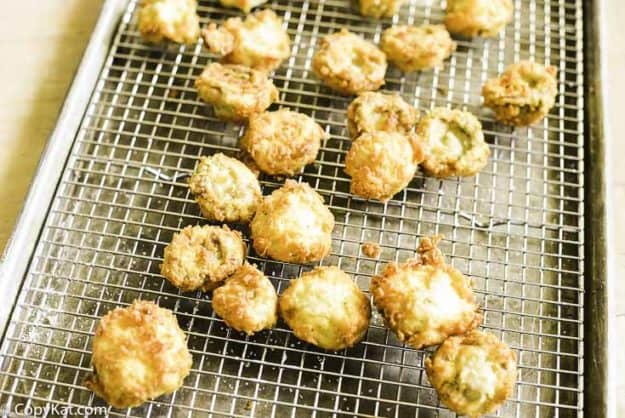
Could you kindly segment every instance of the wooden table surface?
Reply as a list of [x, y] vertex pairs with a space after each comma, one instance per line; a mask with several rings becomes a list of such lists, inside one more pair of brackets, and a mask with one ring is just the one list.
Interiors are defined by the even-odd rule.
[[[0, 251], [4, 248], [19, 212], [42, 150], [54, 125], [63, 101], [99, 13], [103, 0], [2, 0], [3, 23], [0, 27], [0, 79], [4, 80], [0, 106], [0, 212]], [[609, 191], [615, 208], [625, 208], [625, 164], [619, 161], [625, 153], [625, 119], [621, 114], [625, 104], [625, 32], [625, 7], [617, 0], [609, 0], [605, 20], [607, 60], [606, 82], [610, 94], [607, 100], [611, 153], [614, 162], [611, 167], [613, 182]], [[617, 402], [617, 416], [625, 418], [625, 355], [622, 347], [625, 341], [625, 218], [620, 210], [614, 210], [613, 224], [614, 250], [612, 255], [615, 302], [614, 322], [615, 326], [615, 367], [613, 375]]]

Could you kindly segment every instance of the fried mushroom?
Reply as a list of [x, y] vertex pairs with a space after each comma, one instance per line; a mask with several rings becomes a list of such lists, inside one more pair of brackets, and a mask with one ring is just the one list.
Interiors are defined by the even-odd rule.
[[316, 123], [314, 119], [306, 115], [283, 108], [273, 112], [264, 112], [250, 117], [248, 126], [241, 140], [241, 149], [252, 158], [260, 170], [270, 175], [283, 175], [290, 176], [303, 170], [305, 166], [314, 162], [319, 151], [322, 141], [327, 137], [322, 127]]
[[512, 0], [448, 0], [446, 12], [445, 24], [449, 32], [468, 37], [474, 37], [478, 36], [489, 37], [494, 37], [512, 20], [513, 14], [513, 7]]
[[267, 0], [219, 0], [222, 6], [226, 7], [237, 8], [241, 10], [246, 13], [248, 13], [254, 8], [258, 6], [267, 2]]
[[244, 65], [259, 70], [269, 72], [279, 67], [283, 60], [290, 56], [290, 40], [282, 21], [272, 10], [267, 9], [248, 15], [243, 21], [240, 17], [228, 18], [220, 28], [213, 23], [201, 32], [205, 43], [212, 53], [223, 56], [222, 61], [226, 63]]
[[278, 299], [277, 294], [270, 280], [254, 266], [246, 263], [226, 280], [225, 284], [214, 291], [212, 298], [212, 306], [215, 313], [223, 319], [229, 327], [241, 332], [251, 335], [262, 330], [272, 328], [277, 320], [277, 305]]
[[351, 178], [350, 191], [354, 194], [369, 199], [374, 199], [382, 201], [387, 201], [407, 186], [414, 176], [418, 165], [423, 159], [422, 149], [414, 133], [403, 134], [394, 132], [379, 132], [361, 134], [353, 143], [345, 158], [345, 171]]
[[530, 61], [522, 61], [511, 65], [499, 77], [488, 80], [483, 87], [482, 92], [485, 105], [493, 110], [497, 119], [506, 124], [521, 126], [530, 125], [539, 121], [545, 117], [554, 105], [557, 93], [556, 66], [546, 66]]
[[397, 13], [399, 9], [406, 0], [359, 0], [359, 8], [361, 15], [371, 17], [378, 19], [385, 17], [391, 17]]
[[419, 26], [405, 25], [395, 25], [385, 30], [381, 38], [380, 47], [390, 62], [404, 72], [411, 72], [441, 67], [443, 63], [456, 49], [456, 44], [451, 38], [444, 25], [423, 25]]
[[452, 335], [462, 334], [478, 326], [482, 318], [477, 306], [471, 284], [471, 280], [445, 262], [442, 254], [436, 246], [441, 237], [422, 237], [416, 258], [399, 265], [395, 263], [388, 264], [382, 274], [374, 277], [371, 282], [370, 290], [377, 308], [384, 318], [387, 326], [397, 335], [398, 339], [418, 349], [424, 347], [439, 344]]
[[182, 386], [184, 378], [189, 374], [192, 364], [192, 358], [187, 347], [185, 335], [179, 326], [175, 316], [170, 310], [159, 307], [152, 302], [136, 300], [130, 307], [113, 309], [99, 321], [93, 340], [91, 364], [94, 372], [86, 379], [85, 385], [112, 406], [116, 408], [126, 408], [138, 406], [146, 401], [175, 391]]
[[323, 204], [323, 198], [306, 183], [298, 183], [288, 179], [284, 186], [265, 197], [250, 225], [254, 249], [260, 256], [267, 256], [279, 261], [297, 263], [308, 263], [321, 260], [330, 252], [332, 244], [332, 231], [334, 227], [334, 217], [328, 208]]
[[206, 291], [212, 290], [218, 286], [241, 266], [245, 260], [246, 248], [240, 232], [231, 230], [225, 225], [220, 227], [207, 225], [203, 226], [187, 226], [174, 235], [170, 244], [165, 248], [163, 262], [161, 266], [161, 274], [173, 285], [184, 291], [193, 291], [199, 289]]
[[289, 286], [282, 294], [279, 299], [280, 314], [297, 338], [329, 351], [336, 351], [353, 346], [363, 339], [367, 331], [370, 317], [370, 306], [369, 299], [358, 287], [351, 277], [336, 266], [329, 267], [318, 267], [311, 271], [290, 282]]
[[492, 412], [512, 394], [517, 377], [517, 366], [515, 353], [504, 343], [489, 333], [474, 330], [463, 336], [454, 336], [447, 339], [425, 363], [426, 371], [431, 384], [436, 390], [442, 403], [460, 415], [466, 415], [470, 417], [478, 417]]
[[416, 131], [425, 148], [425, 158], [422, 164], [422, 168], [427, 174], [442, 178], [454, 176], [470, 176], [474, 175], [484, 168], [490, 155], [490, 150], [484, 139], [481, 124], [475, 116], [468, 112], [443, 108], [435, 108], [421, 119], [417, 125]]
[[200, 33], [200, 28], [199, 19], [196, 12], [197, 6], [197, 0], [142, 0], [138, 15], [138, 28], [143, 38], [147, 41], [153, 43], [159, 43], [165, 40], [169, 40], [178, 43], [192, 44], [196, 42]]
[[202, 157], [188, 182], [190, 190], [194, 195], [204, 217], [213, 221], [225, 222], [246, 223], [251, 220], [262, 197], [260, 185], [254, 173], [243, 163], [221, 153], [206, 157]]
[[312, 64], [313, 71], [322, 82], [332, 89], [342, 94], [348, 95], [377, 90], [383, 85], [387, 64], [385, 55], [376, 45], [344, 29], [321, 38], [318, 49], [313, 57]]
[[353, 139], [359, 136], [363, 133], [371, 133], [379, 131], [406, 133], [411, 132], [417, 120], [418, 114], [415, 108], [404, 101], [401, 96], [394, 94], [386, 94], [375, 92], [366, 92], [361, 94], [349, 104], [347, 111], [347, 124], [348, 132]]
[[229, 64], [211, 63], [203, 71], [194, 84], [201, 99], [214, 107], [215, 116], [223, 120], [239, 122], [247, 120], [252, 114], [262, 112], [278, 99], [278, 90], [265, 73], [245, 66]]

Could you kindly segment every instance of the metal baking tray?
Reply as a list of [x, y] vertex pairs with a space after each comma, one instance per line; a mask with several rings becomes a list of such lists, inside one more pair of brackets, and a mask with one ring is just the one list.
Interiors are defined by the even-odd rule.
[[[16, 407], [105, 405], [81, 384], [90, 371], [90, 343], [98, 317], [137, 298], [153, 300], [176, 313], [194, 357], [193, 371], [179, 391], [128, 411], [110, 410], [110, 415], [146, 417], [211, 416], [303, 417], [312, 416], [448, 417], [454, 415], [441, 406], [423, 371], [425, 351], [403, 346], [375, 315], [364, 342], [338, 353], [323, 352], [297, 340], [284, 324], [250, 338], [228, 329], [211, 311], [209, 294], [180, 293], [158, 275], [163, 248], [180, 227], [204, 222], [182, 178], [192, 170], [199, 156], [219, 151], [234, 155], [242, 127], [218, 121], [196, 95], [192, 82], [212, 57], [200, 42], [192, 46], [151, 47], [140, 40], [134, 20], [138, 1], [108, 0], [47, 148], [3, 263], [0, 363], [0, 405], [5, 416], [13, 415]], [[336, 95], [318, 83], [311, 73], [311, 58], [320, 37], [344, 27], [377, 42], [383, 29], [394, 23], [442, 22], [445, 2], [411, 0], [393, 20], [375, 21], [360, 17], [346, 0], [272, 0], [266, 5], [282, 16], [292, 39], [292, 55], [273, 77], [281, 95], [278, 103], [317, 118], [330, 136], [316, 160], [297, 180], [309, 182], [326, 199], [336, 217], [332, 254], [322, 262], [341, 266], [367, 291], [370, 278], [389, 261], [412, 257], [420, 235], [443, 233], [442, 249], [454, 266], [474, 278], [485, 316], [483, 327], [503, 339], [518, 352], [520, 374], [513, 395], [496, 416], [512, 417], [606, 417], [607, 330], [603, 149], [598, 21], [599, 2], [576, 0], [514, 0], [514, 21], [495, 39], [458, 40], [458, 50], [442, 70], [405, 75], [390, 68], [385, 90], [398, 92], [423, 111], [434, 106], [454, 106], [472, 111], [481, 118], [493, 155], [484, 171], [472, 178], [440, 180], [418, 174], [407, 189], [385, 204], [352, 197], [342, 163], [350, 142], [345, 133], [345, 111], [350, 99]], [[514, 61], [527, 58], [557, 66], [559, 92], [556, 105], [545, 120], [529, 128], [513, 129], [497, 124], [481, 106], [480, 85]], [[251, 252], [249, 256], [282, 291], [289, 279], [312, 267], [263, 260]], [[199, 1], [202, 25], [238, 14], [211, 1]], [[377, 241], [383, 249], [379, 261], [364, 257], [359, 248], [363, 241]], [[276, 178], [261, 177], [265, 195], [281, 184]]]

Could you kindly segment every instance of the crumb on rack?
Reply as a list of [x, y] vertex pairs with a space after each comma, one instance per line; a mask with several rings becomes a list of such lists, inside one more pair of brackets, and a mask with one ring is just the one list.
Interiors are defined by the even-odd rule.
[[378, 258], [381, 252], [381, 249], [379, 244], [372, 242], [366, 242], [361, 245], [363, 255], [364, 253], [367, 257], [374, 258]]

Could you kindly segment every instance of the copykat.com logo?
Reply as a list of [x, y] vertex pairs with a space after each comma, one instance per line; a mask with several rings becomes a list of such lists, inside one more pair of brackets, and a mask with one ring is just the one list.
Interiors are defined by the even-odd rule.
[[109, 407], [103, 406], [69, 406], [50, 403], [42, 405], [33, 405], [29, 403], [18, 403], [10, 407], [6, 406], [0, 407], [0, 416], [19, 417], [23, 416], [28, 417], [66, 416], [91, 416], [95, 417], [108, 415]]

